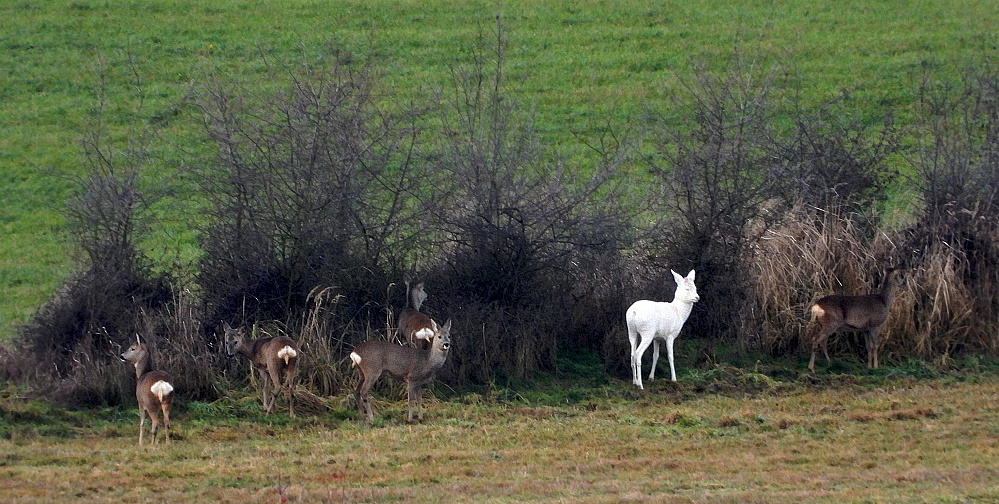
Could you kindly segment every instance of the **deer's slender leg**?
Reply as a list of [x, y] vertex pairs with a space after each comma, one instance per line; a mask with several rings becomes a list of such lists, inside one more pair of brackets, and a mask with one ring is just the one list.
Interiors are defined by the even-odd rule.
[[270, 413], [269, 395], [270, 393], [270, 380], [268, 372], [264, 369], [261, 369], [257, 371], [262, 381], [261, 385], [262, 393], [262, 403], [263, 409], [265, 413]]
[[161, 403], [161, 408], [163, 416], [164, 432], [164, 436], [166, 444], [170, 443], [169, 431], [170, 429], [169, 408], [166, 403]]
[[879, 367], [878, 362], [878, 328], [872, 328], [867, 332], [866, 343], [868, 355], [868, 368], [872, 369], [876, 369]]
[[653, 338], [653, 356], [651, 369], [649, 377], [649, 381], [654, 381], [655, 372], [657, 367], [657, 363], [659, 359], [661, 343], [661, 339]]
[[652, 344], [653, 339], [646, 339], [643, 337], [633, 357], [633, 365], [636, 372], [635, 385], [638, 385], [640, 389], [643, 388], [641, 381], [641, 363], [644, 352], [645, 352], [650, 344]]
[[157, 415], [155, 412], [150, 412], [149, 416], [151, 421], [151, 430], [152, 444], [157, 444], [158, 440], [157, 436], [158, 428], [159, 423]]
[[674, 345], [675, 337], [667, 340], [666, 344], [667, 346], [667, 354], [670, 366], [671, 380], [675, 382], [676, 380], [676, 375], [674, 363]]

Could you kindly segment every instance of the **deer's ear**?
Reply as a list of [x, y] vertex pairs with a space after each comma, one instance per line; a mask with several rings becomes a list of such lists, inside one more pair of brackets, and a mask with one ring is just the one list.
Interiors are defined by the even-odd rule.
[[692, 269], [688, 274], [687, 277], [690, 281], [694, 281], [695, 279], [695, 270]]
[[673, 270], [672, 269], [670, 270], [677, 284], [680, 285], [684, 279], [683, 277]]

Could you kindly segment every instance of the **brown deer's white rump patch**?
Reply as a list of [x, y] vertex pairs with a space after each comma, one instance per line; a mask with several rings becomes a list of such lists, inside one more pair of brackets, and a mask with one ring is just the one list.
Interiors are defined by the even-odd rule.
[[173, 386], [167, 381], [160, 380], [155, 383], [150, 387], [150, 391], [155, 394], [161, 402], [167, 396], [174, 390]]
[[286, 346], [277, 352], [278, 358], [284, 360], [287, 366], [292, 358], [293, 360], [298, 354], [295, 349], [290, 346]]

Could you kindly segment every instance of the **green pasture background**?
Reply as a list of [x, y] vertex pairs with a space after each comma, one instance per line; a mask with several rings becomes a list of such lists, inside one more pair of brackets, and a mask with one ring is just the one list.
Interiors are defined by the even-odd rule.
[[[19, 324], [56, 291], [73, 269], [73, 254], [64, 235], [63, 206], [84, 163], [80, 143], [99, 109], [110, 140], [124, 142], [146, 125], [155, 125], [162, 140], [153, 146], [160, 168], [148, 183], [154, 184], [184, 162], [184, 145], [198, 119], [193, 108], [181, 106], [189, 91], [214, 73], [252, 82], [269, 65], [308, 60], [331, 45], [375, 58], [384, 88], [398, 97], [417, 100], [446, 85], [451, 67], [468, 59], [481, 32], [492, 33], [499, 15], [510, 39], [505, 68], [515, 98], [534, 112], [543, 138], [558, 149], [577, 149], [573, 136], [611, 124], [624, 128], [652, 104], [660, 105], [697, 64], [719, 64], [737, 51], [765, 64], [779, 62], [799, 77], [803, 101], [815, 105], [846, 96], [861, 119], [880, 120], [889, 108], [904, 118], [915, 88], [912, 77], [922, 69], [944, 66], [995, 50], [993, 33], [999, 24], [999, 5], [991, 1], [802, 0], [761, 2], [744, 0], [638, 1], [549, 0], [480, 2], [464, 0], [385, 1], [274, 0], [152, 1], [106, 0], [0, 0], [0, 327], [0, 341], [9, 339]], [[147, 244], [153, 257], [189, 264], [197, 255], [189, 215], [164, 207], [155, 239]]]

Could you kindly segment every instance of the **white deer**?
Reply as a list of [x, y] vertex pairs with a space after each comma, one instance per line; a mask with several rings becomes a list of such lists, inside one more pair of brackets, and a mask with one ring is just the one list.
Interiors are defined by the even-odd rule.
[[419, 409], [418, 420], [423, 421], [421, 388], [432, 381], [436, 373], [445, 363], [451, 344], [450, 338], [451, 320], [442, 327], [438, 328], [436, 323], [432, 322], [436, 334], [429, 349], [421, 349], [403, 346], [386, 341], [372, 340], [358, 345], [350, 354], [350, 358], [357, 369], [359, 377], [355, 395], [360, 413], [366, 416], [369, 422], [373, 421], [374, 417], [368, 394], [381, 375], [385, 372], [406, 382], [408, 390], [408, 422], [413, 422], [413, 407], [415, 402]]
[[644, 389], [641, 374], [641, 362], [645, 350], [654, 342], [653, 358], [649, 381], [653, 380], [659, 355], [661, 340], [666, 342], [667, 351], [672, 381], [676, 381], [674, 361], [673, 345], [692, 309], [693, 304], [699, 300], [695, 284], [695, 271], [691, 270], [687, 276], [683, 277], [671, 270], [673, 276], [677, 284], [673, 302], [659, 302], [647, 300], [639, 300], [632, 304], [627, 311], [626, 317], [631, 351], [631, 362], [633, 381], [640, 389]]
[[137, 334], [136, 341], [124, 352], [118, 357], [124, 362], [128, 362], [134, 366], [136, 377], [136, 397], [139, 409], [140, 421], [139, 446], [143, 444], [145, 417], [150, 416], [152, 441], [156, 445], [159, 421], [158, 417], [161, 411], [165, 442], [169, 445], [170, 412], [174, 395], [173, 378], [167, 372], [153, 369], [149, 348], [141, 342]]

